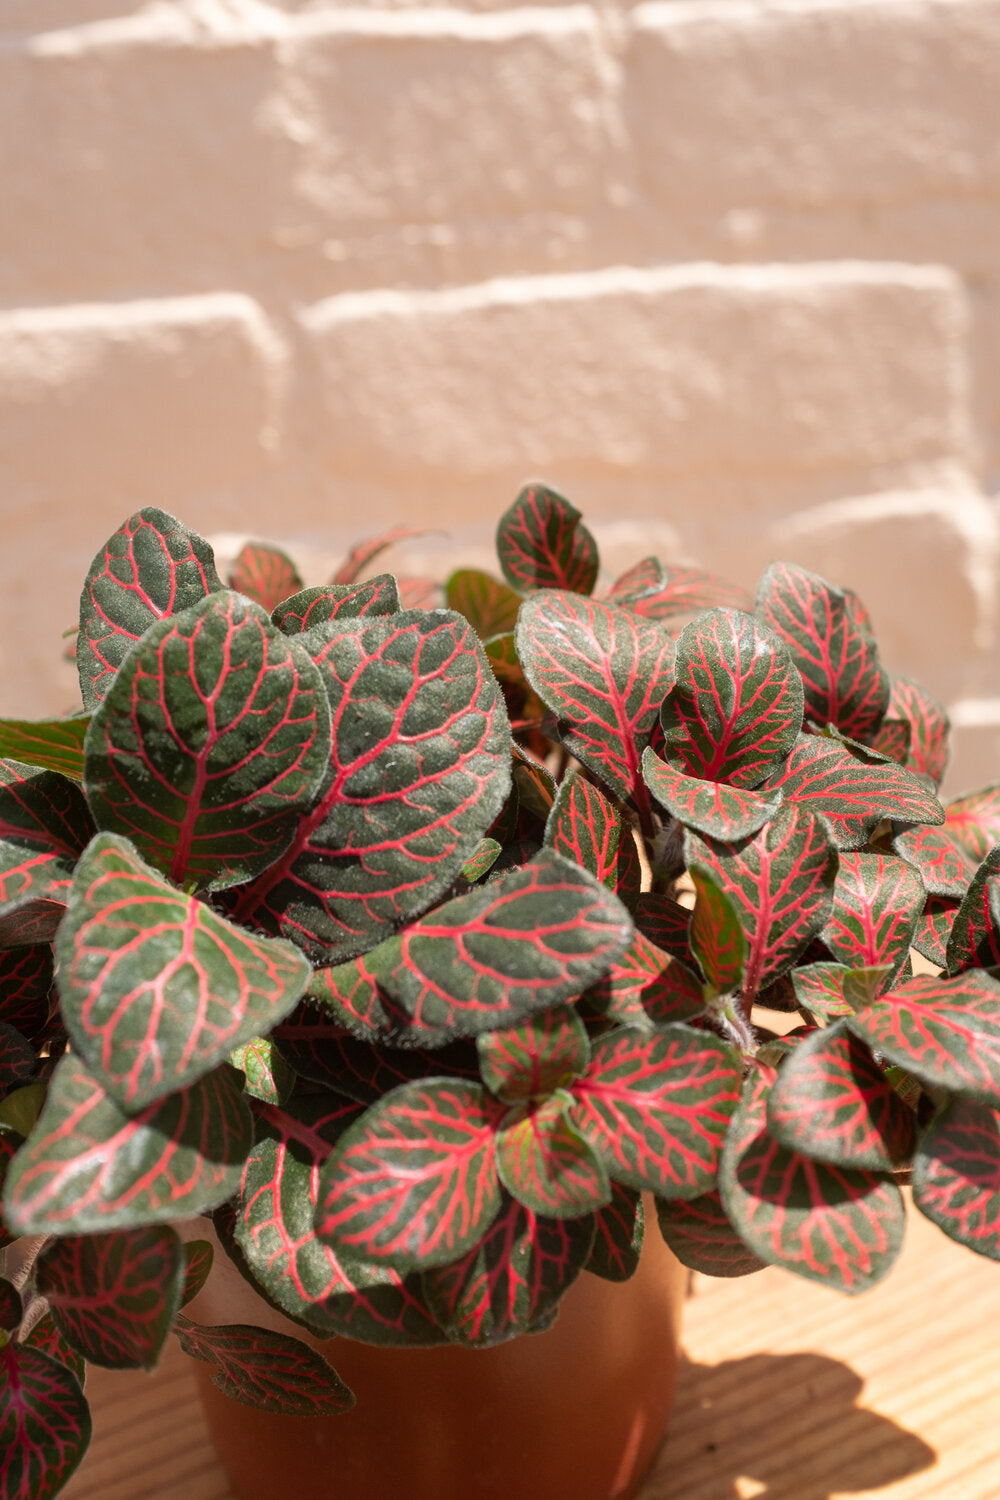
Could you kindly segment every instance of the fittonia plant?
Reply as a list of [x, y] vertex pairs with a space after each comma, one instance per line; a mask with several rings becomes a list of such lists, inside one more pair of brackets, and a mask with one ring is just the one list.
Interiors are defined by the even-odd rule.
[[[860, 600], [800, 568], [780, 563], [765, 573], [755, 605], [713, 577], [644, 559], [597, 597], [598, 548], [568, 501], [533, 486], [503, 516], [497, 537], [504, 580], [466, 569], [448, 580], [444, 610], [424, 580], [360, 579], [387, 539], [358, 547], [332, 583], [305, 589], [287, 557], [263, 544], [244, 549], [225, 589], [206, 542], [157, 509], [133, 515], [99, 552], [84, 584], [77, 651], [84, 710], [62, 721], [0, 725], [0, 902], [0, 1146], [6, 1279], [0, 1280], [0, 1498], [41, 1500], [61, 1489], [88, 1444], [83, 1363], [149, 1369], [171, 1330], [229, 1394], [254, 1406], [303, 1414], [347, 1410], [354, 1398], [310, 1345], [251, 1327], [204, 1327], [181, 1311], [209, 1274], [210, 1244], [182, 1241], [170, 1223], [203, 1214], [262, 1298], [314, 1333], [396, 1345], [488, 1345], [548, 1325], [567, 1286], [583, 1271], [621, 1281], [635, 1270], [643, 1233], [642, 1191], [655, 1195], [659, 1229], [685, 1265], [731, 1277], [772, 1264], [854, 1293], [888, 1271], [903, 1234], [902, 1180], [912, 1177], [915, 1206], [979, 1254], [1000, 1256], [1000, 786], [940, 806], [948, 724], [942, 708], [914, 682], [886, 674]], [[758, 1005], [790, 1013], [787, 1037], [761, 1029]]]

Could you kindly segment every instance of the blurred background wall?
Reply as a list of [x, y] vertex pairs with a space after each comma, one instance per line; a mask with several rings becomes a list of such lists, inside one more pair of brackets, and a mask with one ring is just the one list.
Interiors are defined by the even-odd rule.
[[159, 504], [230, 551], [247, 534], [283, 541], [317, 583], [350, 541], [401, 519], [443, 531], [397, 554], [407, 572], [462, 556], [489, 565], [494, 521], [527, 476], [545, 477], [581, 506], [615, 566], [657, 549], [667, 560], [703, 562], [747, 585], [778, 554], [856, 587], [872, 612], [888, 667], [918, 673], [951, 706], [959, 731], [950, 789], [1000, 776], [997, 487], [1000, 483], [1000, 0], [661, 0], [507, 7], [501, 0], [340, 4], [314, 0], [0, 0], [0, 713], [34, 715], [72, 707], [76, 674], [57, 658], [92, 553], [133, 508]]

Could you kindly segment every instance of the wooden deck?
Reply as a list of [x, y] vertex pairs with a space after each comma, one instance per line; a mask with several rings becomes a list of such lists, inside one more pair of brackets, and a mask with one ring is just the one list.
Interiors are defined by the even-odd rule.
[[[885, 1500], [1000, 1500], [1000, 1267], [952, 1245], [915, 1213], [902, 1259], [886, 1283], [860, 1300], [848, 1299], [772, 1270], [737, 1283], [697, 1278], [685, 1317], [685, 1363], [672, 1428], [644, 1492], [644, 1500], [841, 1500], [870, 1496]], [[63, 1493], [70, 1500], [230, 1500], [228, 1488], [209, 1446], [187, 1361], [172, 1344], [156, 1374], [148, 1379], [95, 1370], [87, 1382], [95, 1419], [95, 1438], [82, 1471]]]

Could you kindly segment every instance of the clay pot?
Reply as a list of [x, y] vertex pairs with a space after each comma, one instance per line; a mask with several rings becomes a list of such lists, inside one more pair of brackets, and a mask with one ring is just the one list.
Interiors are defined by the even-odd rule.
[[[611, 1284], [584, 1273], [569, 1291], [553, 1328], [483, 1351], [451, 1347], [417, 1350], [383, 1349], [338, 1339], [317, 1345], [356, 1394], [357, 1406], [347, 1415], [315, 1419], [276, 1416], [235, 1404], [212, 1387], [209, 1367], [197, 1364], [200, 1393], [218, 1454], [229, 1476], [235, 1500], [491, 1500], [626, 1500], [635, 1494], [665, 1429], [673, 1399], [684, 1272], [661, 1241], [653, 1215], [637, 1275], [625, 1284]], [[303, 1338], [303, 1331], [260, 1304], [220, 1252], [209, 1284], [190, 1311], [204, 1323], [257, 1323]]]

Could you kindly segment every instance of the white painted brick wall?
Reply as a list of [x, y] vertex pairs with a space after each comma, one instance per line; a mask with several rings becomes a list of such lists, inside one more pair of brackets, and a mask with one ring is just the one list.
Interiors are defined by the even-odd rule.
[[5, 547], [0, 555], [0, 712], [44, 713], [72, 701], [72, 671], [53, 663], [90, 553], [131, 507], [161, 503], [205, 532], [278, 534], [318, 576], [352, 536], [400, 518], [447, 529], [451, 537], [412, 544], [409, 563], [445, 564], [462, 545], [486, 560], [493, 519], [528, 473], [562, 484], [594, 518], [615, 561], [657, 545], [672, 557], [710, 562], [747, 582], [778, 551], [855, 585], [870, 604], [892, 666], [921, 673], [958, 708], [958, 780], [1000, 774], [996, 489], [1000, 486], [1000, 0], [604, 0], [599, 4], [335, 0], [0, 0], [0, 446]]

